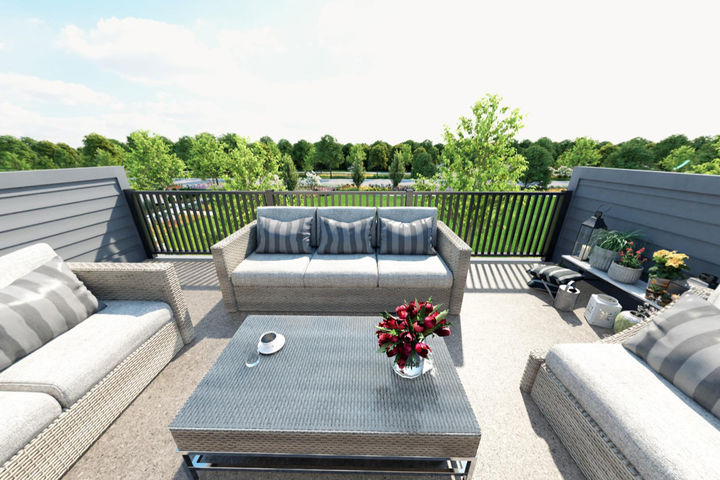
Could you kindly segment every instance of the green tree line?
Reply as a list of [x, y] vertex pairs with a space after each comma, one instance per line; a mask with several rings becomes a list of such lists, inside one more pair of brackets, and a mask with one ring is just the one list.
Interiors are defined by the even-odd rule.
[[353, 183], [359, 186], [365, 178], [366, 171], [385, 171], [396, 187], [408, 171], [416, 180], [416, 189], [501, 190], [520, 188], [545, 188], [553, 177], [569, 177], [574, 166], [591, 166], [720, 174], [720, 136], [704, 136], [690, 139], [684, 135], [672, 135], [658, 142], [638, 137], [616, 144], [584, 137], [573, 140], [554, 141], [546, 137], [535, 140], [516, 140], [523, 118], [519, 111], [502, 105], [502, 99], [495, 95], [488, 95], [472, 106], [472, 116], [460, 118], [455, 129], [445, 128], [442, 143], [408, 140], [395, 145], [379, 140], [372, 143], [341, 143], [331, 135], [323, 135], [316, 143], [303, 139], [293, 143], [284, 138], [276, 142], [267, 135], [254, 142], [231, 132], [218, 136], [207, 133], [181, 137], [176, 141], [141, 130], [132, 133], [123, 141], [108, 138], [96, 133], [86, 134], [80, 147], [26, 137], [0, 136], [0, 171], [123, 165], [136, 189], [166, 189], [179, 177], [199, 177], [229, 188], [242, 190], [277, 189], [296, 189], [299, 177], [298, 171], [325, 171], [350, 170]]

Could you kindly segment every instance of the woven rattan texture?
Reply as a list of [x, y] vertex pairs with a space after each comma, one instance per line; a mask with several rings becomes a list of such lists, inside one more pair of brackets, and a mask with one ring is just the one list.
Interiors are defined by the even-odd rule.
[[642, 477], [590, 416], [544, 364], [538, 371], [531, 393], [533, 399], [581, 470], [589, 479], [637, 479]]
[[102, 300], [154, 300], [166, 302], [173, 311], [174, 319], [182, 336], [184, 343], [189, 343], [194, 337], [194, 330], [177, 275], [174, 266], [169, 263], [68, 263], [69, 266], [95, 296]]
[[442, 222], [438, 222], [438, 235], [437, 250], [453, 274], [453, 286], [447, 293], [445, 289], [425, 289], [399, 288], [397, 296], [386, 289], [375, 288], [366, 292], [355, 288], [319, 289], [289, 288], [252, 288], [232, 286], [231, 273], [256, 247], [256, 221], [246, 226], [211, 247], [215, 266], [226, 309], [231, 312], [239, 311], [248, 312], [269, 312], [274, 311], [291, 312], [372, 313], [393, 307], [393, 303], [407, 299], [432, 297], [437, 302], [443, 303], [451, 314], [460, 314], [465, 286], [470, 263], [471, 249], [468, 245]]
[[[415, 380], [402, 379], [391, 371], [391, 360], [376, 352], [377, 346], [374, 331], [378, 317], [250, 316], [245, 321], [173, 422], [170, 429], [180, 450], [191, 451], [353, 455], [388, 455], [397, 440], [413, 445], [413, 456], [475, 456], [480, 438], [480, 429], [443, 340], [437, 339], [431, 343], [434, 353], [435, 368], [432, 373]], [[258, 366], [249, 369], [244, 365], [247, 355], [255, 349], [260, 333], [274, 329], [287, 337], [286, 347], [274, 355], [261, 358]]]
[[183, 346], [183, 340], [175, 323], [168, 323], [119, 365], [69, 409], [65, 410], [56, 420], [0, 468], [0, 480], [21, 480], [34, 479], [50, 480], [59, 479], [165, 366]]
[[401, 303], [415, 299], [424, 300], [432, 298], [434, 304], [442, 304], [442, 309], [448, 306], [451, 289], [415, 288], [405, 288], [399, 286], [394, 289], [366, 288], [304, 288], [282, 287], [271, 288], [263, 287], [235, 287], [235, 296], [242, 311], [251, 312], [312, 312], [374, 314], [385, 311], [394, 311], [395, 307]]

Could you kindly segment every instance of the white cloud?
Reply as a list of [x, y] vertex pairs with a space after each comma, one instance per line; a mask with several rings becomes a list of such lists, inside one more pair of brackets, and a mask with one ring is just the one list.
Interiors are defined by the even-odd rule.
[[31, 17], [26, 19], [26, 22], [34, 26], [38, 26], [43, 25], [45, 24], [45, 20], [35, 17]]
[[0, 50], [3, 50], [5, 48], [5, 44], [4, 42], [0, 42]]
[[[287, 25], [273, 22], [257, 28], [222, 30], [208, 17], [186, 26], [142, 18], [111, 18], [99, 20], [91, 29], [68, 24], [60, 33], [55, 44], [67, 53], [87, 61], [86, 68], [99, 68], [131, 82], [132, 100], [124, 98], [125, 109], [107, 112], [104, 106], [115, 102], [83, 85], [67, 84], [61, 88], [47, 80], [14, 79], [14, 93], [5, 98], [26, 110], [16, 113], [58, 132], [66, 127], [85, 133], [102, 128], [119, 138], [136, 129], [146, 128], [171, 137], [208, 130], [218, 134], [230, 130], [255, 139], [263, 136], [316, 139], [329, 132], [342, 141], [371, 141], [380, 137], [394, 143], [408, 138], [440, 140], [443, 124], [454, 125], [459, 115], [469, 113], [471, 104], [489, 92], [501, 94], [507, 104], [527, 114], [521, 137], [571, 138], [583, 135], [618, 141], [638, 135], [656, 139], [671, 133], [685, 133], [691, 136], [719, 132], [715, 116], [720, 107], [716, 86], [720, 79], [715, 54], [714, 13], [692, 2], [682, 5], [641, 0], [629, 4], [612, 0], [599, 6], [567, 0], [548, 2], [440, 2], [397, 0], [392, 2], [336, 0]], [[42, 120], [43, 106], [37, 101], [98, 105], [96, 116], [81, 117], [74, 125], [72, 118]]]
[[112, 97], [106, 94], [98, 92], [82, 84], [40, 78], [35, 76], [9, 73], [0, 73], [0, 87], [4, 98], [15, 101], [35, 103], [37, 102], [66, 105], [101, 105], [106, 106], [112, 104]]

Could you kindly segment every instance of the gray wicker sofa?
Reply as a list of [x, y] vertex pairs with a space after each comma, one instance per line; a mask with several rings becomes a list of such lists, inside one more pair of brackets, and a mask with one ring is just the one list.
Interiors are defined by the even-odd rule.
[[[174, 267], [164, 263], [67, 263], [69, 267], [93, 294], [106, 304], [105, 308], [16, 361], [0, 372], [0, 480], [39, 479], [59, 479], [85, 451], [169, 362], [182, 347], [193, 339], [194, 331]], [[0, 257], [0, 287], [7, 286], [53, 257], [56, 253], [46, 244], [37, 244]]]
[[[282, 221], [312, 216], [321, 216], [343, 222], [350, 222], [370, 216], [385, 218], [397, 221], [409, 221], [433, 217], [433, 243], [438, 255], [383, 255], [376, 252], [371, 254], [320, 255], [316, 252], [309, 254], [263, 254], [255, 252], [257, 241], [257, 220], [251, 223], [211, 247], [213, 257], [226, 308], [231, 312], [299, 312], [374, 313], [393, 308], [404, 300], [432, 298], [435, 303], [443, 304], [452, 315], [460, 313], [471, 254], [471, 248], [444, 224], [437, 220], [437, 209], [428, 207], [259, 207], [257, 215]], [[314, 221], [310, 239], [312, 248], [318, 246], [318, 222]], [[371, 236], [372, 247], [378, 248], [378, 234], [375, 228]]]
[[[589, 479], [637, 479], [641, 478], [706, 479], [720, 479], [720, 420], [650, 368], [645, 362], [625, 349], [620, 344], [651, 324], [650, 319], [596, 343], [555, 345], [547, 352], [531, 352], [519, 387], [530, 395], [579, 467]], [[697, 295], [720, 308], [720, 289], [714, 292], [697, 287], [684, 295]]]

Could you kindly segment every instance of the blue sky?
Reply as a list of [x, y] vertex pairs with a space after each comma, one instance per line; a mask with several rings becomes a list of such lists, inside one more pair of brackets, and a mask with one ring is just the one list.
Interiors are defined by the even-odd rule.
[[230, 131], [255, 139], [262, 137], [315, 140], [327, 132], [344, 141], [441, 140], [444, 125], [452, 125], [485, 93], [496, 93], [527, 116], [520, 138], [547, 136], [557, 140], [585, 135], [618, 142], [638, 135], [656, 140], [675, 132], [691, 136], [720, 134], [720, 70], [716, 21], [720, 10], [715, 2], [520, 2], [339, 1], [239, 2], [235, 1], [115, 2], [0, 1], [0, 134], [24, 135], [79, 145], [84, 134], [94, 131], [120, 139], [136, 129], [147, 129], [172, 138], [207, 131], [218, 134]]

